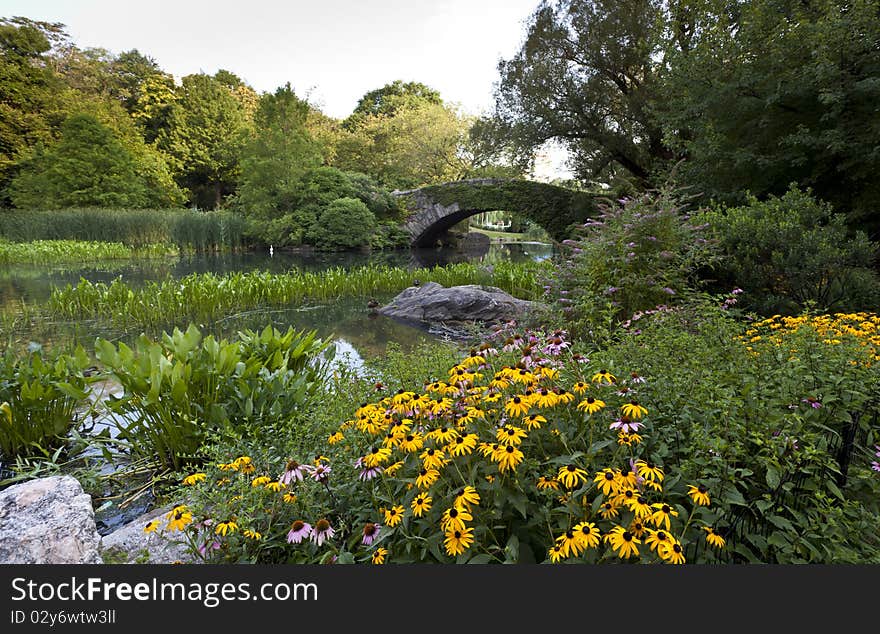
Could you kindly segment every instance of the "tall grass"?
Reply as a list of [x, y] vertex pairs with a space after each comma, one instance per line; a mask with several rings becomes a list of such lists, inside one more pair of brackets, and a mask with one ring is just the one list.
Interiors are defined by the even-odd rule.
[[333, 268], [320, 272], [296, 271], [280, 274], [253, 272], [219, 275], [207, 273], [149, 283], [136, 290], [119, 279], [107, 284], [83, 280], [77, 285], [54, 290], [46, 307], [51, 317], [74, 320], [93, 319], [107, 320], [117, 328], [156, 327], [189, 321], [207, 323], [241, 311], [265, 307], [279, 307], [331, 300], [347, 296], [372, 297], [398, 292], [411, 285], [416, 278], [423, 282], [434, 281], [446, 286], [469, 284], [495, 285], [518, 297], [529, 299], [537, 298], [542, 290], [537, 273], [544, 265], [540, 263], [499, 263], [490, 268], [467, 263], [415, 270], [379, 265], [371, 265], [353, 269]]
[[202, 212], [191, 210], [157, 209], [108, 209], [87, 208], [40, 211], [0, 211], [0, 237], [13, 242], [31, 242], [41, 240], [70, 240], [104, 242], [119, 242], [130, 248], [141, 248], [155, 244], [176, 244], [180, 249], [201, 251], [240, 247], [245, 228], [245, 219], [231, 212], [222, 211]]
[[151, 245], [135, 248], [129, 247], [119, 242], [87, 242], [71, 240], [40, 240], [26, 243], [6, 242], [0, 239], [0, 264], [37, 264], [80, 263], [92, 261], [151, 257], [169, 254], [169, 248], [162, 245]]

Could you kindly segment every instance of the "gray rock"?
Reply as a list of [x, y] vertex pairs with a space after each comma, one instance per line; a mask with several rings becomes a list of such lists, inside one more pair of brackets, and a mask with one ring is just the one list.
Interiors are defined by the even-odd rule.
[[[106, 563], [134, 563], [167, 564], [178, 562], [193, 563], [198, 560], [192, 557], [184, 544], [175, 538], [180, 534], [166, 531], [167, 520], [164, 516], [173, 508], [169, 506], [165, 508], [155, 509], [126, 524], [120, 528], [104, 536], [101, 545], [101, 553]], [[152, 519], [160, 519], [159, 529], [146, 534], [143, 529]]]
[[96, 527], [91, 497], [84, 492], [79, 482], [71, 476], [53, 476], [33, 480], [11, 486], [0, 492], [0, 564], [101, 564], [102, 560], [99, 550], [101, 539]]
[[380, 314], [400, 320], [423, 325], [470, 322], [494, 323], [515, 318], [519, 319], [535, 308], [537, 304], [516, 298], [496, 287], [476, 285], [465, 285], [446, 288], [436, 282], [429, 282], [420, 286], [407, 288], [379, 310]]

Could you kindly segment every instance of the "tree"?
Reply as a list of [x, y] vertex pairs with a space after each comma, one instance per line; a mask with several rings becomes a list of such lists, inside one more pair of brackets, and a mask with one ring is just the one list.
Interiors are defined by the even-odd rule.
[[12, 175], [12, 167], [18, 157], [30, 147], [40, 142], [49, 143], [54, 138], [51, 117], [58, 108], [57, 97], [59, 83], [46, 62], [46, 55], [54, 42], [64, 37], [62, 25], [35, 21], [17, 17], [0, 19], [0, 190], [7, 184]]
[[577, 175], [585, 179], [614, 176], [623, 170], [642, 185], [647, 184], [657, 164], [675, 158], [663, 142], [663, 131], [650, 106], [658, 95], [660, 70], [664, 67], [669, 27], [680, 3], [655, 0], [544, 0], [532, 15], [525, 42], [515, 57], [499, 63], [500, 78], [496, 89], [495, 116], [504, 134], [524, 149], [531, 150], [550, 140], [557, 140], [569, 149]]
[[241, 103], [225, 85], [204, 73], [185, 76], [176, 91], [176, 98], [169, 107], [167, 129], [160, 130], [156, 140], [157, 146], [167, 155], [178, 183], [190, 191], [192, 202], [201, 207], [215, 208], [221, 205], [225, 196], [233, 193], [239, 178], [239, 156], [246, 141], [250, 123]]
[[323, 210], [313, 228], [311, 237], [313, 241], [319, 248], [327, 250], [348, 249], [369, 246], [371, 238], [376, 228], [376, 221], [375, 217], [361, 200], [346, 197], [335, 200]]
[[[139, 154], [132, 152], [122, 140], [115, 135], [112, 129], [90, 114], [80, 113], [69, 117], [62, 127], [62, 135], [57, 143], [48, 147], [38, 145], [31, 154], [20, 161], [19, 172], [9, 186], [11, 200], [17, 208], [108, 207], [127, 207], [139, 208], [172, 206], [181, 202], [180, 194], [176, 190], [161, 187], [161, 175], [156, 178], [163, 165], [149, 163], [157, 158], [147, 152]], [[166, 173], [164, 181], [174, 187]]]
[[288, 83], [273, 93], [261, 95], [254, 119], [254, 133], [242, 151], [240, 184], [234, 204], [253, 217], [272, 217], [277, 215], [279, 203], [290, 196], [292, 191], [298, 184], [298, 178], [306, 168], [319, 166], [321, 162], [321, 149], [311, 137], [307, 128], [311, 109], [308, 103], [296, 96]]
[[437, 91], [420, 82], [404, 82], [400, 80], [396, 80], [391, 83], [365, 94], [359, 101], [352, 114], [343, 122], [343, 126], [349, 129], [356, 128], [364, 118], [372, 116], [394, 116], [400, 109], [416, 107], [427, 104], [442, 105], [443, 101]]
[[674, 52], [659, 112], [668, 142], [689, 159], [681, 168], [681, 178], [711, 198], [731, 204], [744, 204], [748, 192], [760, 198], [783, 194], [791, 181], [811, 189], [818, 198], [832, 203], [836, 211], [849, 213], [849, 221], [859, 223], [874, 236], [880, 235], [880, 136], [880, 14], [874, 0], [754, 0], [734, 3], [734, 11], [724, 4], [707, 3], [702, 12], [692, 15], [693, 40], [689, 50]]

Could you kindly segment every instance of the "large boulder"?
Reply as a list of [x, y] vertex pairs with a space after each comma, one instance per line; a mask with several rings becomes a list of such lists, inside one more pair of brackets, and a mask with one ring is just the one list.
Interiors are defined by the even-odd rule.
[[[180, 534], [167, 531], [167, 513], [173, 508], [169, 506], [164, 508], [155, 509], [126, 524], [102, 538], [101, 549], [105, 563], [146, 563], [153, 564], [192, 563], [196, 561], [180, 538]], [[149, 533], [144, 533], [144, 527], [153, 519], [159, 519], [159, 529]]]
[[99, 564], [103, 561], [99, 551], [101, 539], [96, 527], [91, 497], [84, 492], [79, 482], [71, 476], [52, 476], [10, 486], [0, 492], [0, 564]]
[[387, 304], [379, 309], [380, 314], [403, 321], [420, 325], [449, 324], [458, 324], [468, 322], [480, 322], [487, 324], [521, 318], [527, 313], [535, 309], [538, 304], [516, 298], [496, 287], [477, 285], [467, 285], [446, 287], [434, 282], [430, 282], [405, 289]]

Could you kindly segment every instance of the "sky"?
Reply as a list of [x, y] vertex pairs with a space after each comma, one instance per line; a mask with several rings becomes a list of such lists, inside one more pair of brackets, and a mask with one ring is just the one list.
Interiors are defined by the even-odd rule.
[[211, 74], [222, 68], [233, 72], [259, 92], [269, 92], [289, 81], [295, 92], [334, 117], [343, 118], [352, 112], [362, 94], [396, 80], [419, 81], [439, 91], [444, 101], [458, 104], [468, 114], [480, 115], [491, 109], [493, 84], [498, 78], [497, 61], [514, 56], [524, 39], [527, 21], [539, 0], [295, 0], [272, 2], [264, 0], [153, 0], [134, 2], [122, 0], [0, 0], [0, 17], [20, 16], [64, 24], [72, 42], [80, 48], [101, 47], [115, 54], [135, 48], [177, 77], [200, 72]]

